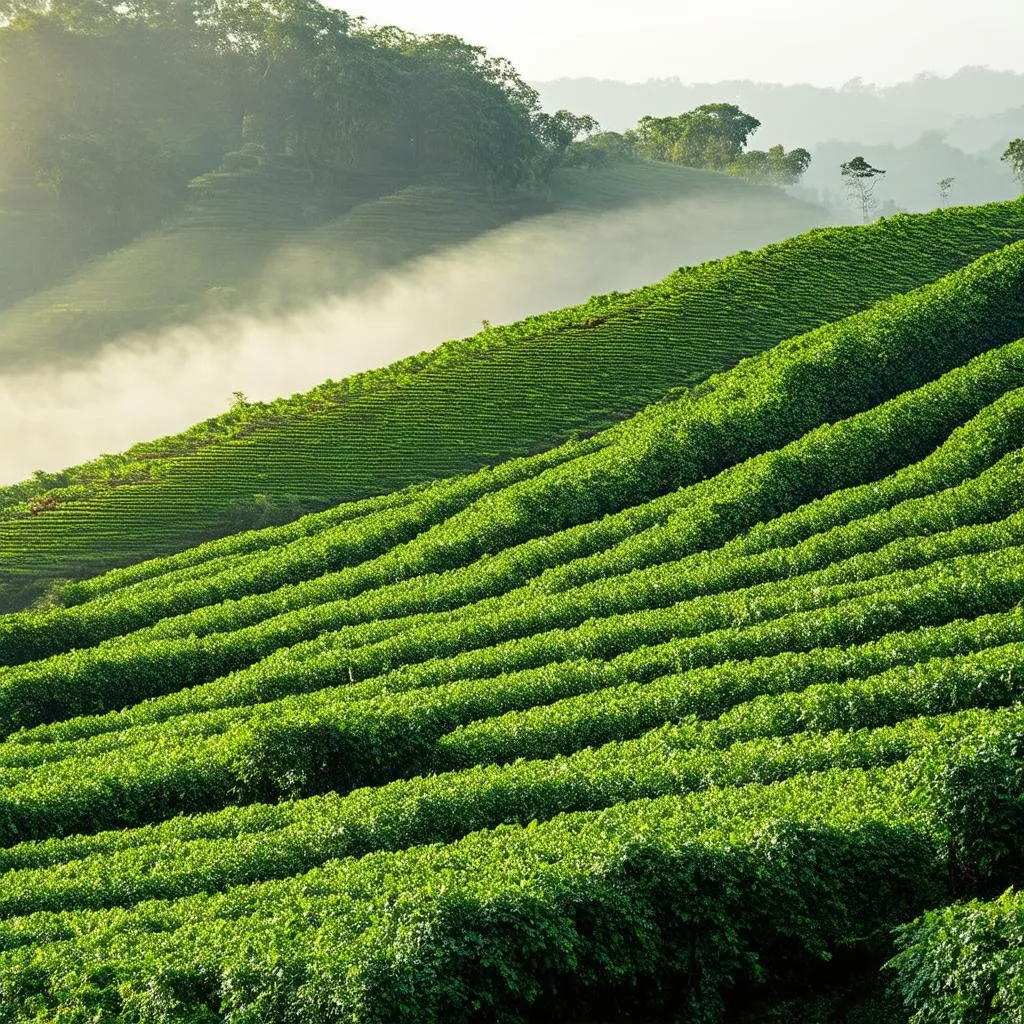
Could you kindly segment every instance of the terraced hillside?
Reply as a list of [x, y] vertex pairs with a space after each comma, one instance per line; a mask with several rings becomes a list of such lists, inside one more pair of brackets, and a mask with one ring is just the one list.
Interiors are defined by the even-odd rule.
[[[1024, 607], [1024, 242], [1011, 243], [928, 285], [787, 340], [585, 441], [121, 569], [67, 588], [65, 608], [0, 617], [0, 1008], [13, 1021], [550, 1021], [638, 1020], [939, 1021], [954, 992], [929, 992], [928, 951], [956, 960], [933, 913], [892, 940], [893, 929], [965, 895], [988, 899], [1021, 879]], [[993, 958], [1018, 939], [1015, 896], [969, 924]], [[884, 996], [877, 972], [897, 950], [898, 994]], [[608, 324], [643, 323], [640, 312]]]
[[[286, 164], [274, 172], [214, 173], [197, 180], [190, 189], [191, 201], [183, 214], [165, 227], [90, 262], [62, 282], [30, 296], [0, 312], [0, 351], [10, 372], [60, 360], [64, 365], [92, 357], [99, 348], [124, 334], [182, 322], [220, 307], [257, 302], [266, 283], [265, 274], [282, 247], [309, 246], [309, 260], [321, 263], [324, 272], [315, 285], [346, 289], [377, 270], [453, 240], [462, 240], [540, 208], [526, 199], [490, 200], [481, 190], [454, 183], [446, 187], [409, 186], [390, 192], [388, 182], [375, 178], [357, 179], [330, 196], [345, 212], [331, 220], [318, 193], [312, 196], [303, 169]], [[398, 212], [407, 232], [387, 231], [387, 223]]]
[[[263, 171], [208, 173], [191, 184], [187, 208], [167, 225], [86, 264], [60, 282], [0, 309], [0, 355], [8, 372], [59, 361], [64, 365], [91, 357], [102, 346], [124, 334], [182, 322], [223, 307], [287, 303], [291, 305], [356, 288], [381, 271], [424, 254], [466, 241], [514, 220], [565, 210], [604, 211], [698, 195], [704, 200], [758, 198], [778, 210], [808, 216], [814, 208], [769, 189], [751, 187], [728, 176], [657, 164], [626, 164], [597, 171], [561, 168], [542, 192], [501, 192], [450, 179], [406, 183], [377, 175], [351, 175], [330, 191], [311, 189], [306, 169], [298, 162], [281, 159]], [[301, 270], [279, 279], [297, 252]]]
[[[898, 217], [866, 228], [824, 228], [754, 252], [681, 270], [652, 287], [595, 298], [583, 306], [494, 329], [374, 372], [323, 385], [312, 392], [265, 406], [249, 406], [186, 432], [68, 472], [50, 480], [0, 490], [0, 583], [7, 582], [10, 603], [40, 579], [78, 576], [229, 532], [263, 514], [287, 516], [345, 499], [359, 499], [525, 455], [608, 426], [660, 397], [671, 388], [697, 384], [709, 375], [792, 336], [864, 309], [871, 303], [939, 278], [987, 252], [1024, 237], [1024, 203]], [[599, 439], [580, 443], [580, 452], [606, 444]]]

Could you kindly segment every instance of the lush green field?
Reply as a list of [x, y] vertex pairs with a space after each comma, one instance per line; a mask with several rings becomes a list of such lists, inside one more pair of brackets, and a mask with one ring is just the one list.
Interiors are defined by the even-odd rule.
[[[582, 441], [121, 569], [65, 587], [62, 607], [0, 617], [0, 1000], [7, 1021], [597, 1021], [972, 1021], [998, 992], [1010, 1021], [1019, 1008], [1019, 898], [927, 913], [969, 896], [989, 900], [1022, 878], [1024, 773], [1024, 241], [1014, 241], [1019, 205], [902, 219], [869, 229], [823, 232], [692, 272], [613, 303], [611, 317], [570, 310], [562, 338], [632, 345], [716, 325], [709, 309], [732, 310], [722, 335], [765, 350]], [[847, 317], [827, 313], [898, 289], [904, 290]], [[490, 349], [490, 359], [530, 352], [527, 342]], [[971, 938], [966, 951], [948, 937], [954, 927]], [[952, 992], [931, 964], [949, 965]], [[939, 278], [907, 291], [912, 276]]]
[[[404, 184], [379, 175], [351, 176], [329, 192], [311, 189], [304, 168], [283, 159], [260, 172], [215, 172], [193, 181], [185, 210], [164, 226], [115, 251], [91, 259], [61, 281], [13, 303], [0, 301], [0, 354], [8, 371], [88, 359], [103, 345], [127, 333], [180, 323], [211, 311], [305, 301], [353, 289], [381, 271], [424, 254], [466, 241], [514, 220], [562, 211], [609, 211], [643, 203], [664, 202], [695, 195], [707, 201], [763, 199], [769, 209], [787, 210], [809, 223], [815, 209], [769, 189], [751, 187], [727, 176], [656, 164], [624, 164], [598, 171], [561, 168], [539, 192], [489, 190], [451, 178]], [[22, 265], [34, 262], [27, 251], [34, 240], [53, 259], [45, 232], [14, 221], [7, 227], [12, 241], [4, 255], [14, 263], [20, 252]], [[302, 271], [283, 276], [280, 269], [298, 255]]]
[[[359, 499], [526, 455], [575, 437], [588, 437], [676, 388], [696, 385], [710, 374], [790, 337], [942, 276], [989, 251], [1024, 236], [1024, 205], [1011, 203], [892, 219], [866, 228], [820, 229], [754, 252], [679, 270], [654, 287], [594, 298], [585, 305], [495, 329], [376, 371], [324, 385], [288, 400], [242, 408], [180, 434], [46, 479], [0, 490], [0, 585], [7, 584], [9, 608], [43, 579], [81, 576], [253, 525], [278, 521], [343, 500]], [[626, 166], [607, 172], [564, 171], [554, 180], [552, 201], [608, 207], [642, 195], [667, 195], [671, 187], [705, 188], [709, 175], [653, 165]], [[387, 226], [409, 223], [401, 204], [441, 200], [430, 190], [361, 207], [318, 234], [389, 237]], [[737, 195], [749, 188], [721, 175], [717, 187]], [[778, 198], [780, 218], [790, 216], [788, 202]], [[607, 444], [600, 435], [579, 450]], [[407, 245], [426, 247], [428, 233]], [[342, 249], [335, 236], [324, 248]]]

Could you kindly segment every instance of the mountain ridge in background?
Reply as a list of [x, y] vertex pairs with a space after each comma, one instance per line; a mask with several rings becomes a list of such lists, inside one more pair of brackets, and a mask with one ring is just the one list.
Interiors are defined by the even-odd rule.
[[1008, 166], [999, 159], [1011, 139], [1024, 136], [1024, 74], [966, 67], [951, 76], [920, 75], [908, 82], [882, 88], [854, 81], [841, 88], [734, 81], [688, 84], [672, 78], [630, 84], [598, 79], [567, 79], [533, 83], [546, 105], [575, 105], [592, 113], [607, 131], [631, 129], [642, 116], [671, 116], [708, 102], [733, 102], [762, 122], [751, 144], [767, 140], [810, 150], [812, 163], [794, 193], [823, 204], [840, 217], [853, 213], [844, 194], [840, 164], [859, 154], [888, 172], [879, 182], [875, 194], [882, 212], [921, 212], [941, 204], [936, 183], [945, 177], [956, 177], [948, 203], [968, 205], [1013, 198], [1020, 191]]
[[839, 89], [802, 84], [789, 85], [742, 80], [690, 84], [677, 79], [653, 79], [642, 84], [595, 78], [570, 78], [532, 83], [547, 108], [586, 109], [606, 130], [624, 131], [646, 114], [657, 116], [676, 114], [706, 102], [735, 102], [762, 120], [760, 136], [777, 140], [787, 147], [815, 145], [838, 137], [857, 138], [868, 144], [907, 144], [927, 130], [949, 131], [968, 152], [989, 147], [999, 116], [1024, 107], [1024, 73], [968, 67], [946, 77], [921, 73], [913, 80], [891, 86], [875, 86], [855, 81]]

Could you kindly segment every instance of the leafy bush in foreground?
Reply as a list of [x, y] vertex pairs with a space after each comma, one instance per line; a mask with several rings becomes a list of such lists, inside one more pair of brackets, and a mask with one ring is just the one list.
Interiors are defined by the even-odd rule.
[[899, 954], [887, 965], [892, 975], [893, 986], [911, 1013], [910, 1024], [1011, 1024], [1024, 1016], [1024, 895], [1011, 888], [990, 903], [976, 900], [929, 912], [899, 930]]

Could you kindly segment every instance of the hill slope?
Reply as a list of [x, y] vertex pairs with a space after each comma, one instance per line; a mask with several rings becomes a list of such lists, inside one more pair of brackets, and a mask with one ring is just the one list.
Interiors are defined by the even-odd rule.
[[892, 951], [888, 929], [956, 896], [1016, 881], [1024, 814], [1016, 753], [1024, 735], [1019, 668], [1024, 644], [1024, 242], [1014, 243], [924, 287], [792, 338], [581, 443], [114, 572], [69, 588], [64, 609], [0, 617], [0, 837], [0, 1000], [13, 1019], [399, 1020], [697, 1019], [810, 1019], [831, 987], [869, 989], [873, 972]]
[[83, 573], [159, 553], [275, 515], [287, 517], [343, 499], [360, 498], [522, 455], [606, 426], [679, 386], [692, 385], [743, 357], [939, 276], [1024, 234], [1024, 205], [1018, 202], [894, 219], [870, 227], [819, 230], [761, 250], [682, 270], [653, 287], [594, 299], [585, 306], [486, 331], [474, 338], [268, 406], [243, 408], [186, 433], [77, 469], [50, 480], [64, 488], [45, 490], [46, 480], [0, 491], [0, 566], [9, 585]]
[[[779, 210], [809, 213], [812, 208], [767, 189], [753, 189], [727, 176], [653, 164], [630, 164], [589, 172], [560, 168], [540, 192], [490, 190], [452, 177], [403, 184], [378, 175], [351, 175], [328, 194], [311, 189], [303, 166], [282, 158], [264, 170], [208, 173], [191, 184], [187, 208], [166, 226], [85, 264], [62, 281], [0, 311], [0, 352], [7, 372], [86, 359], [122, 335], [179, 323], [227, 307], [290, 306], [357, 288], [381, 272], [426, 253], [463, 242], [517, 219], [568, 210], [602, 211], [699, 195], [702, 199], [760, 197]], [[298, 269], [288, 268], [298, 255]]]

